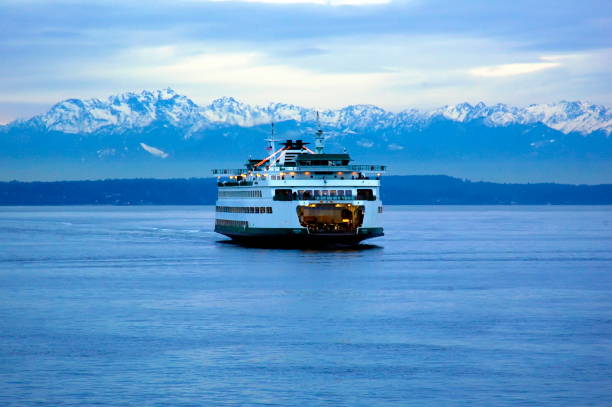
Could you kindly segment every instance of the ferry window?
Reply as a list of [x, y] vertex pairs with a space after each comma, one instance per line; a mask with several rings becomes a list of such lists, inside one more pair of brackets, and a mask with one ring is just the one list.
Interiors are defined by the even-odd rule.
[[319, 190], [314, 190], [314, 195], [317, 196], [321, 196], [321, 191]]
[[344, 196], [344, 190], [338, 190], [337, 193], [338, 196]]
[[344, 192], [346, 196], [352, 196], [352, 190], [345, 190]]
[[268, 207], [266, 208], [267, 210], [266, 212], [270, 214], [272, 213], [272, 207]]
[[360, 200], [375, 200], [372, 189], [358, 189], [357, 192], [357, 199]]
[[322, 191], [322, 196], [327, 196], [329, 195], [329, 191], [327, 190], [322, 190], [321, 193]]
[[337, 191], [335, 190], [330, 190], [329, 192], [330, 196], [337, 196]]
[[275, 192], [274, 200], [285, 201], [291, 201], [292, 199], [292, 190], [290, 189], [276, 189]]

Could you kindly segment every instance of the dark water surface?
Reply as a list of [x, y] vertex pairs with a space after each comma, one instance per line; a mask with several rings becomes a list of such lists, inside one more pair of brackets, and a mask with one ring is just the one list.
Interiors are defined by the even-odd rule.
[[249, 249], [218, 242], [223, 239], [211, 231], [214, 215], [211, 207], [89, 207], [11, 208], [0, 208], [0, 406], [79, 406], [102, 405], [166, 406], [264, 405], [289, 406], [395, 406], [402, 405], [563, 406], [612, 405], [612, 207], [385, 207], [386, 237], [372, 240], [373, 248], [339, 251]]

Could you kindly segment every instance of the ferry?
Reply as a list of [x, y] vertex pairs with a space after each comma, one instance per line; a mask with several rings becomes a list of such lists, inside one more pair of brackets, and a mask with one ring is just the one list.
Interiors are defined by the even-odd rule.
[[383, 206], [380, 197], [380, 180], [387, 167], [383, 165], [355, 165], [347, 153], [324, 153], [324, 135], [320, 128], [316, 131], [314, 150], [301, 140], [286, 140], [277, 146], [272, 123], [272, 135], [268, 140], [268, 156], [262, 159], [249, 159], [245, 166], [239, 169], [213, 169], [213, 174], [217, 176], [218, 196], [216, 207], [215, 232], [229, 237], [239, 244], [263, 246], [276, 245], [354, 245], [366, 239], [384, 236], [381, 220]]

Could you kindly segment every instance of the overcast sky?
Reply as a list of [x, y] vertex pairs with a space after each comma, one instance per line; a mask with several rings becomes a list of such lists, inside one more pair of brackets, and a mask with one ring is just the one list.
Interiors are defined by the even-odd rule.
[[582, 99], [612, 106], [612, 1], [589, 0], [403, 0], [286, 0], [214, 1], [192, 0], [110, 1], [0, 1], [0, 123], [43, 112], [56, 102], [68, 98], [105, 97], [123, 92], [171, 87], [202, 105], [220, 96], [233, 96], [248, 103], [265, 104], [274, 100], [319, 108], [331, 108], [358, 103], [370, 103], [395, 111], [411, 108], [427, 108], [461, 102], [511, 103], [516, 105]]

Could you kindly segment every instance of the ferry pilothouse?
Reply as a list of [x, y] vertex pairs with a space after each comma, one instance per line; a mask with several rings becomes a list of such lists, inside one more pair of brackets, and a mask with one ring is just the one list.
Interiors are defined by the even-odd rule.
[[352, 165], [349, 154], [330, 154], [324, 152], [324, 137], [320, 129], [316, 132], [314, 152], [301, 140], [287, 140], [276, 147], [273, 130], [268, 149], [273, 152], [265, 159], [249, 159], [243, 169], [214, 169], [213, 174], [217, 175], [218, 190], [215, 231], [241, 243], [258, 245], [304, 243], [325, 244], [355, 244], [366, 239], [382, 236], [381, 215], [383, 208], [380, 198], [380, 178], [386, 167], [381, 165]]

